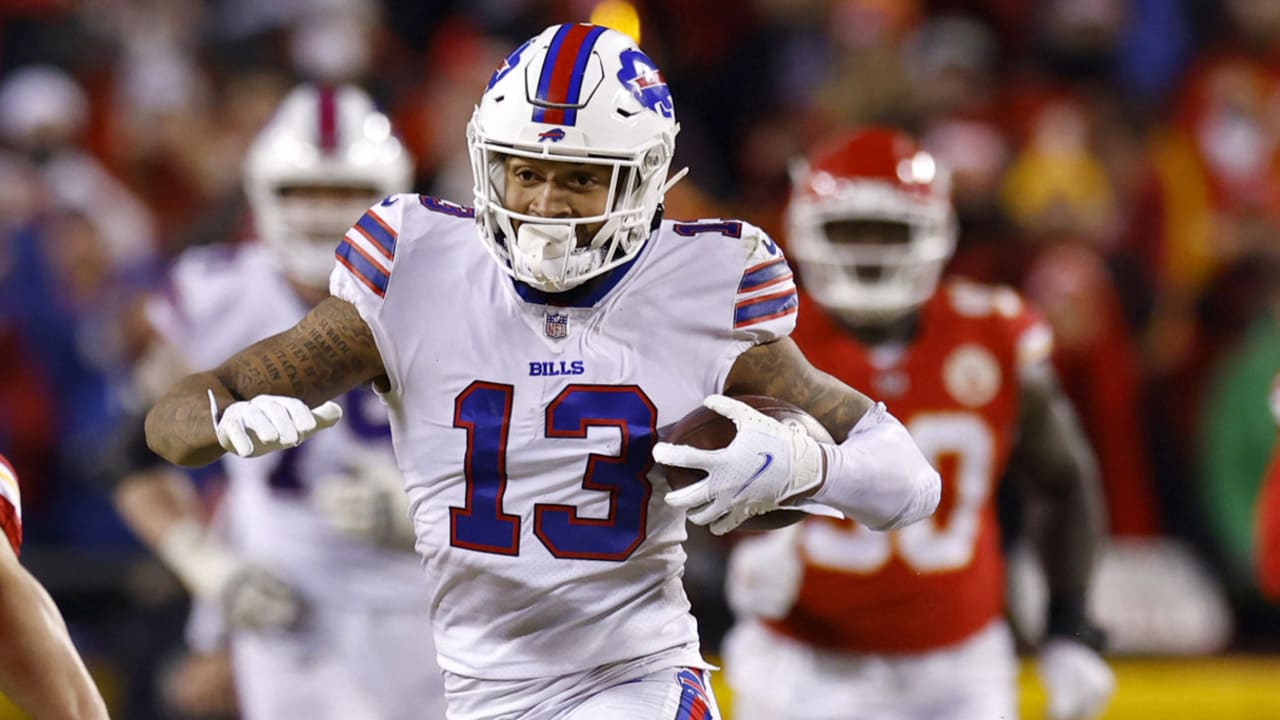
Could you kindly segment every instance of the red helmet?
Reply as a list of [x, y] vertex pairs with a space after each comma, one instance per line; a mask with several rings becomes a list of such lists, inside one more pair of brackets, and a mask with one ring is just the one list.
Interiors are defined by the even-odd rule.
[[[903, 316], [926, 301], [934, 292], [943, 268], [955, 249], [956, 225], [949, 195], [949, 176], [909, 135], [891, 129], [869, 128], [837, 135], [818, 145], [806, 162], [793, 169], [793, 190], [786, 213], [788, 250], [799, 266], [806, 289], [817, 302], [842, 316], [856, 320], [890, 320]], [[851, 227], [904, 225], [905, 233], [850, 232]]]

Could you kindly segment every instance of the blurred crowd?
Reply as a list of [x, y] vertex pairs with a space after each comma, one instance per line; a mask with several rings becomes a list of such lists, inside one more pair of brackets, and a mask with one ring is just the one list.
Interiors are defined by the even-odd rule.
[[356, 82], [373, 92], [416, 159], [415, 190], [469, 205], [472, 185], [463, 128], [488, 77], [508, 48], [549, 23], [592, 18], [630, 25], [665, 73], [682, 127], [675, 163], [693, 172], [668, 198], [669, 217], [739, 216], [780, 235], [790, 161], [832, 128], [876, 122], [906, 127], [951, 169], [962, 234], [952, 271], [1021, 289], [1044, 311], [1056, 334], [1056, 364], [1100, 458], [1113, 537], [1179, 539], [1211, 568], [1236, 613], [1236, 649], [1280, 650], [1280, 621], [1258, 598], [1252, 574], [1254, 498], [1276, 435], [1266, 396], [1280, 365], [1280, 3], [1262, 0], [571, 0], [2, 0], [0, 15], [0, 450], [12, 459], [24, 482], [28, 561], [51, 589], [89, 650], [118, 664], [121, 693], [139, 692], [132, 681], [180, 631], [184, 611], [176, 584], [165, 582], [110, 507], [104, 457], [122, 418], [155, 393], [142, 306], [146, 293], [162, 292], [166, 267], [185, 247], [252, 237], [241, 185], [243, 153], [282, 95], [298, 80]]

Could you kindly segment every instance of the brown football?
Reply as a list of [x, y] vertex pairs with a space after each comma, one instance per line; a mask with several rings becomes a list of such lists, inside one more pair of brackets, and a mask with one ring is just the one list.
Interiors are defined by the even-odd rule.
[[[700, 406], [674, 424], [664, 435], [663, 440], [671, 443], [688, 445], [701, 449], [720, 449], [726, 447], [736, 435], [736, 427], [732, 421], [705, 407]], [[733, 398], [747, 404], [764, 414], [785, 423], [798, 423], [818, 442], [830, 444], [834, 442], [829, 433], [815, 418], [794, 404], [777, 398], [755, 395], [741, 395]], [[787, 526], [804, 519], [808, 513], [792, 510], [776, 510], [769, 513], [749, 518], [737, 529], [749, 531], [765, 531]], [[663, 465], [670, 487], [674, 490], [681, 489], [705, 478], [705, 471], [681, 467]]]

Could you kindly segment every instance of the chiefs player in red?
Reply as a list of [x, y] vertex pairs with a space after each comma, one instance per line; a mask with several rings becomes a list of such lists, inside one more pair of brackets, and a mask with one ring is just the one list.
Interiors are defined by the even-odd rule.
[[955, 246], [955, 223], [944, 170], [907, 135], [886, 129], [869, 129], [837, 136], [818, 148], [797, 176], [787, 215], [788, 253], [796, 260], [806, 292], [795, 338], [816, 366], [886, 402], [944, 478], [942, 500], [935, 516], [898, 531], [879, 534], [848, 520], [817, 518], [740, 543], [730, 561], [728, 598], [739, 618], [725, 645], [725, 664], [739, 720], [921, 720], [1015, 718], [1017, 663], [1013, 637], [1004, 619], [1004, 569], [995, 501], [997, 485], [1005, 477], [1020, 483], [1050, 588], [1049, 617], [1039, 665], [1054, 718], [1086, 719], [1099, 713], [1114, 689], [1114, 675], [1098, 654], [1100, 634], [1084, 617], [1085, 596], [1104, 519], [1092, 454], [1049, 365], [1050, 331], [1015, 291], [939, 278]]
[[[1258, 501], [1257, 563], [1259, 586], [1265, 596], [1280, 603], [1280, 441], [1276, 442]], [[1273, 382], [1270, 398], [1271, 411], [1276, 421], [1280, 426], [1280, 374]]]
[[6, 459], [0, 455], [0, 525], [5, 539], [0, 541], [0, 639], [0, 691], [31, 717], [54, 720], [105, 720], [108, 716], [102, 699], [75, 649], [58, 609], [44, 588], [17, 560], [22, 538], [20, 497], [16, 474]]

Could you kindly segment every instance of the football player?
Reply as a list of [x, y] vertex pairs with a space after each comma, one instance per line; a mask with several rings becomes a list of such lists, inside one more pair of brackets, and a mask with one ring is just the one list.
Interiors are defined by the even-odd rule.
[[[904, 526], [934, 511], [940, 482], [900, 424], [865, 396], [813, 368], [790, 340], [798, 295], [779, 247], [759, 229], [739, 221], [666, 222], [660, 210], [678, 129], [667, 83], [653, 62], [626, 35], [591, 24], [554, 25], [518, 47], [495, 71], [467, 128], [475, 182], [474, 208], [417, 195], [395, 195], [373, 206], [341, 240], [327, 298], [294, 327], [238, 353], [215, 369], [180, 380], [147, 416], [147, 441], [161, 455], [185, 465], [209, 462], [227, 451], [246, 458], [293, 447], [331, 422], [329, 398], [371, 382], [389, 406], [395, 444], [432, 593], [431, 605], [451, 720], [510, 718], [716, 718], [695, 624], [681, 584], [686, 517], [720, 534], [784, 504], [831, 507], [876, 528]], [[658, 442], [658, 431], [704, 403], [735, 421], [739, 430], [729, 448], [712, 452]], [[818, 418], [842, 444], [824, 445], [726, 396], [741, 393], [772, 395], [796, 403]], [[706, 469], [706, 479], [672, 493], [656, 462]]]
[[[1280, 442], [1278, 442], [1271, 458], [1258, 501], [1257, 564], [1259, 586], [1265, 596], [1276, 601], [1280, 601]], [[1270, 407], [1276, 423], [1280, 426], [1280, 375], [1273, 382], [1270, 394]]]
[[0, 691], [31, 717], [45, 719], [105, 720], [108, 716], [104, 702], [75, 648], [59, 610], [45, 589], [18, 561], [22, 538], [21, 503], [17, 475], [4, 457], [0, 455], [0, 529], [5, 537], [0, 542], [0, 630], [4, 639], [0, 646]]
[[[386, 407], [367, 387], [352, 387], [340, 396], [343, 420], [337, 404], [324, 412], [323, 423], [336, 426], [315, 442], [264, 458], [230, 457], [223, 465], [229, 481], [214, 527], [207, 527], [192, 481], [174, 469], [146, 463], [144, 445], [134, 455], [143, 458], [114, 494], [123, 515], [185, 583], [202, 607], [221, 606], [221, 619], [193, 624], [193, 643], [209, 645], [216, 634], [200, 628], [227, 626], [240, 706], [245, 718], [443, 718], [443, 678], [436, 663], [429, 617], [429, 595], [415, 555], [403, 481], [395, 464]], [[359, 88], [303, 85], [292, 91], [251, 146], [245, 165], [245, 184], [260, 242], [188, 250], [172, 270], [170, 292], [150, 305], [149, 317], [166, 344], [149, 354], [159, 358], [178, 348], [188, 368], [210, 368], [241, 347], [289, 328], [325, 297], [336, 239], [374, 201], [411, 185], [411, 163], [387, 120]], [[266, 374], [289, 383], [291, 359], [280, 357]]]
[[943, 474], [942, 501], [934, 518], [887, 534], [859, 522], [816, 519], [738, 545], [731, 556], [727, 593], [739, 620], [726, 640], [725, 666], [742, 718], [924, 720], [1016, 717], [1017, 662], [1012, 634], [1004, 621], [1004, 574], [996, 507], [997, 484], [1009, 474], [1027, 496], [1050, 591], [1048, 630], [1040, 652], [1040, 673], [1048, 688], [1052, 718], [1089, 718], [1101, 711], [1113, 689], [1114, 677], [1098, 653], [1100, 636], [1085, 617], [1085, 599], [1103, 520], [1093, 459], [1048, 361], [1052, 341], [1048, 328], [1013, 290], [938, 279], [955, 246], [956, 229], [945, 170], [908, 135], [888, 129], [872, 128], [838, 134], [816, 148], [796, 174], [786, 217], [788, 248], [797, 261], [808, 304], [795, 337], [817, 366], [890, 402], [925, 455]]

